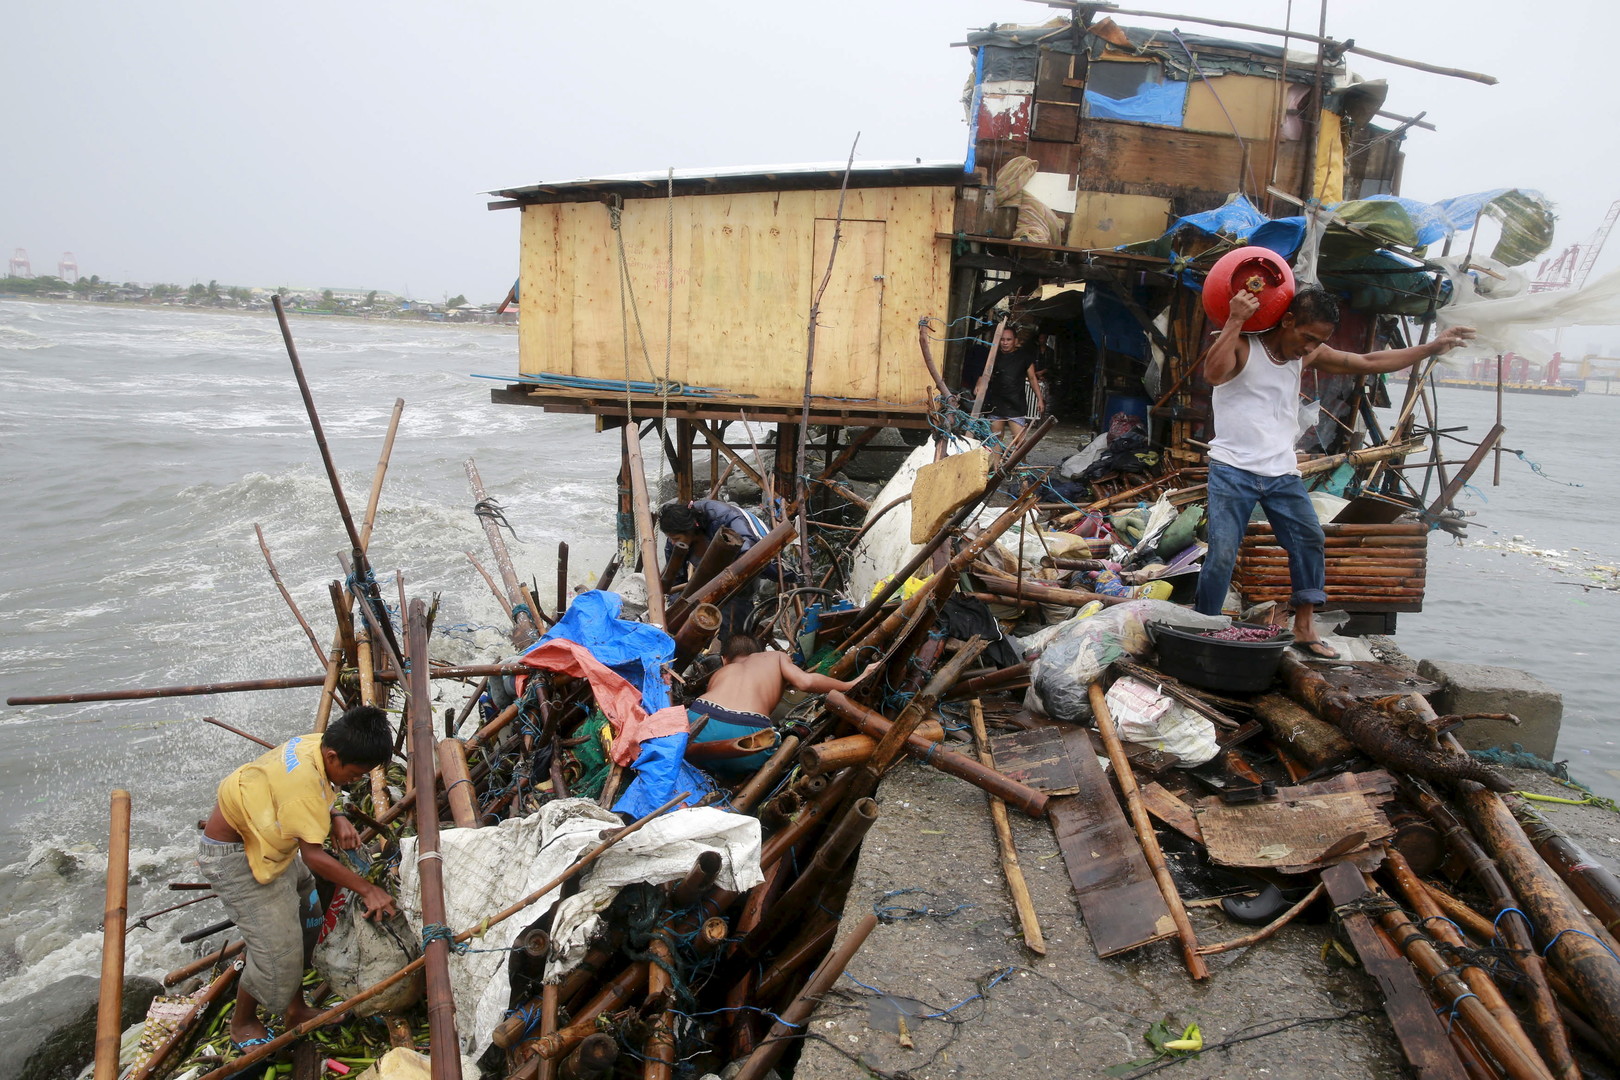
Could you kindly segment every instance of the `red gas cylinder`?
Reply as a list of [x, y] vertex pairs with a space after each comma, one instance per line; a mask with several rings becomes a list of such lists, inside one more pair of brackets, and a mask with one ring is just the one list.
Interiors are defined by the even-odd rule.
[[1259, 310], [1243, 326], [1243, 332], [1257, 332], [1271, 329], [1278, 323], [1295, 295], [1296, 285], [1292, 270], [1284, 258], [1269, 249], [1258, 246], [1245, 246], [1233, 250], [1222, 256], [1208, 272], [1203, 288], [1203, 305], [1210, 319], [1217, 324], [1224, 324], [1229, 314], [1231, 297], [1236, 290], [1243, 289], [1255, 294], [1260, 304]]

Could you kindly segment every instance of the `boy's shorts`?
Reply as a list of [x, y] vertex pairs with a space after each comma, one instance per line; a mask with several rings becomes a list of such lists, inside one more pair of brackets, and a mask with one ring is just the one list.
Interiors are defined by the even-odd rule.
[[291, 1003], [301, 987], [304, 971], [304, 930], [319, 923], [320, 916], [314, 877], [298, 855], [272, 882], [260, 884], [252, 874], [242, 843], [222, 843], [203, 837], [199, 841], [198, 864], [204, 876], [225, 905], [245, 943], [245, 961], [239, 985], [271, 1013], [280, 1014]]

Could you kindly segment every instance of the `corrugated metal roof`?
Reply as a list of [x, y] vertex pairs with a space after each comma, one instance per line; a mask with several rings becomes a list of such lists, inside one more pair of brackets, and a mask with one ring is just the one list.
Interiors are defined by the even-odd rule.
[[[673, 183], [676, 195], [755, 191], [836, 189], [843, 185], [846, 161], [738, 166], [674, 170]], [[486, 192], [516, 204], [526, 204], [592, 200], [604, 194], [617, 194], [626, 198], [662, 197], [667, 193], [671, 177], [669, 170], [577, 178], [502, 189]], [[850, 168], [849, 187], [951, 186], [964, 177], [962, 162], [937, 160], [905, 162], [881, 161], [857, 162]]]

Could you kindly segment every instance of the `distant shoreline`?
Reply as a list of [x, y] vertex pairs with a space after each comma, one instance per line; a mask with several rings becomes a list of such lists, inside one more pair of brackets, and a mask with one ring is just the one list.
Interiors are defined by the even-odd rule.
[[[157, 312], [177, 312], [264, 318], [274, 318], [274, 311], [192, 305], [157, 304], [128, 301], [96, 301], [39, 297], [25, 294], [0, 294], [0, 303], [18, 302], [99, 308], [108, 307]], [[518, 324], [472, 322], [422, 318], [397, 318], [379, 314], [335, 314], [327, 315], [288, 309], [288, 317], [325, 321], [379, 323], [390, 325], [431, 328], [448, 330], [516, 333]]]

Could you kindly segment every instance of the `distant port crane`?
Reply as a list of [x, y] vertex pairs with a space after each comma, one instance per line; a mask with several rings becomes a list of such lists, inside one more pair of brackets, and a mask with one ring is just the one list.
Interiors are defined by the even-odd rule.
[[1530, 292], [1553, 291], [1567, 289], [1579, 290], [1584, 284], [1611, 230], [1620, 216], [1620, 200], [1616, 200], [1611, 206], [1596, 233], [1583, 242], [1571, 245], [1554, 258], [1542, 261], [1530, 286]]
[[27, 278], [33, 276], [27, 251], [19, 246], [14, 252], [8, 264], [8, 276], [12, 277]]
[[78, 280], [79, 270], [74, 254], [70, 252], [64, 252], [58, 264], [58, 278], [71, 284]]

